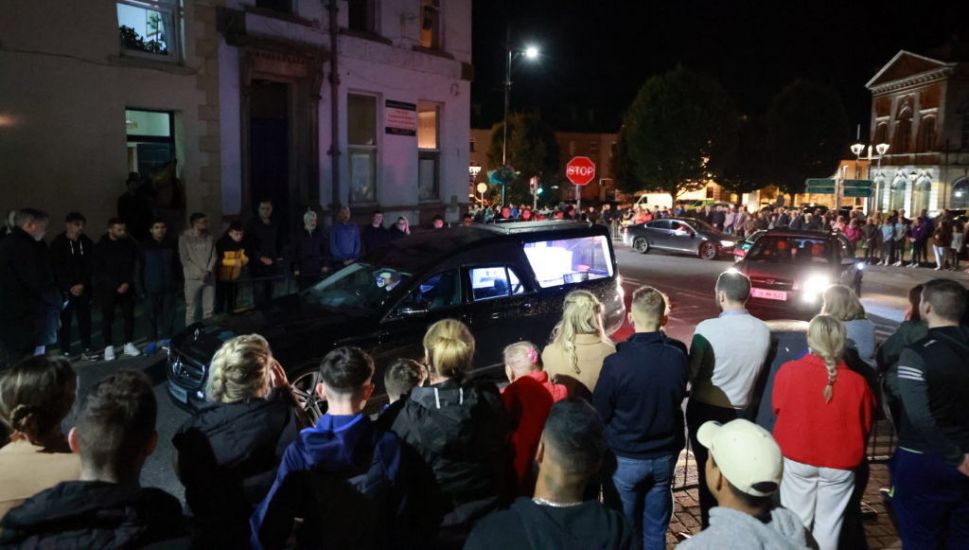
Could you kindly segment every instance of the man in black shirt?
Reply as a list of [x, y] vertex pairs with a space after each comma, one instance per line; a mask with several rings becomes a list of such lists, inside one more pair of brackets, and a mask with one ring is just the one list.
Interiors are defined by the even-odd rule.
[[265, 307], [272, 299], [275, 280], [281, 274], [278, 264], [283, 255], [284, 243], [282, 239], [283, 235], [278, 223], [272, 218], [273, 210], [272, 200], [261, 200], [258, 206], [258, 217], [250, 221], [245, 228], [245, 235], [248, 242], [247, 254], [250, 259], [249, 268], [253, 283], [253, 296], [256, 307]]
[[56, 282], [63, 295], [67, 297], [66, 305], [60, 314], [61, 326], [59, 336], [59, 347], [62, 354], [70, 356], [71, 328], [72, 318], [76, 315], [83, 350], [82, 359], [89, 360], [96, 358], [91, 349], [91, 303], [93, 294], [92, 279], [94, 242], [84, 234], [86, 218], [78, 212], [71, 212], [66, 217], [65, 230], [54, 239], [50, 246], [51, 261]]
[[606, 508], [594, 500], [583, 501], [586, 484], [599, 471], [606, 448], [603, 426], [595, 410], [584, 400], [572, 397], [559, 402], [551, 408], [537, 452], [538, 476], [533, 499], [518, 498], [508, 510], [493, 513], [481, 521], [472, 532], [465, 545], [466, 550], [502, 548], [535, 548], [579, 549], [596, 548], [625, 549], [636, 547], [632, 528], [619, 513]]
[[965, 288], [954, 280], [936, 279], [924, 284], [919, 308], [921, 317], [928, 323], [928, 336], [903, 350], [899, 363], [888, 372], [888, 389], [900, 400], [902, 409], [898, 446], [892, 463], [893, 507], [898, 521], [900, 537], [904, 548], [969, 548], [969, 369], [966, 358], [969, 354], [969, 329], [958, 325], [967, 308]]

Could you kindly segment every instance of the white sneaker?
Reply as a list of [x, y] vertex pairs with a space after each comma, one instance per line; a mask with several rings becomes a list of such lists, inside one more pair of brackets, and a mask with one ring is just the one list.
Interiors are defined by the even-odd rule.
[[893, 265], [897, 267], [903, 266], [902, 265], [903, 261], [898, 261]]
[[115, 351], [113, 346], [110, 345], [105, 347], [104, 352], [104, 361], [111, 361], [116, 359]]
[[136, 357], [141, 355], [141, 351], [132, 343], [130, 342], [125, 344], [123, 350], [125, 355], [131, 357]]

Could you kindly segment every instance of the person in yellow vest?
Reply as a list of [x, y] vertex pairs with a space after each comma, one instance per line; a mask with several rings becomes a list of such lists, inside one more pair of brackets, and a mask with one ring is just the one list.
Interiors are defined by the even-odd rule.
[[238, 291], [238, 280], [241, 276], [243, 268], [248, 264], [249, 259], [246, 255], [243, 242], [244, 232], [241, 222], [233, 222], [216, 244], [218, 263], [216, 291], [216, 313], [231, 312], [235, 310]]

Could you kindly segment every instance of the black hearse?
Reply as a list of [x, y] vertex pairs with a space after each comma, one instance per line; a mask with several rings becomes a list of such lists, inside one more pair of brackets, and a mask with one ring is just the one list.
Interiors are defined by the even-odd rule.
[[194, 409], [203, 403], [209, 361], [223, 342], [239, 334], [259, 333], [268, 339], [275, 356], [286, 369], [292, 385], [304, 399], [313, 395], [320, 359], [335, 346], [356, 345], [373, 354], [377, 370], [374, 379], [378, 397], [382, 395], [383, 369], [397, 357], [422, 358], [422, 339], [428, 325], [442, 318], [456, 318], [468, 324], [476, 338], [475, 376], [501, 376], [502, 348], [518, 340], [528, 340], [544, 346], [561, 313], [564, 296], [575, 288], [593, 291], [605, 305], [605, 324], [610, 334], [622, 325], [625, 315], [623, 292], [607, 227], [566, 221], [548, 221], [460, 227], [412, 235], [373, 252], [300, 293], [275, 299], [268, 308], [249, 310], [190, 325], [172, 340], [167, 369], [169, 394], [181, 405]]

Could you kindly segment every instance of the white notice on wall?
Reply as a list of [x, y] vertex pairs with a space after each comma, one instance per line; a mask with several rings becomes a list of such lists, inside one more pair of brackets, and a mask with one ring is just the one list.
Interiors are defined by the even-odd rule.
[[407, 136], [416, 136], [418, 127], [417, 106], [416, 104], [390, 100], [385, 100], [385, 131], [387, 134]]

